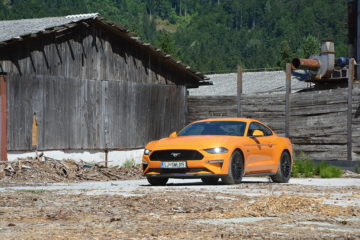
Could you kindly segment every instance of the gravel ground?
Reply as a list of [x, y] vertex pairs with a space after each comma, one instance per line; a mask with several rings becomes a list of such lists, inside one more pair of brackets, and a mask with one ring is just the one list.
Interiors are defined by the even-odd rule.
[[[285, 85], [285, 71], [271, 71], [266, 72], [243, 72], [243, 94], [269, 93], [275, 93], [282, 94], [286, 92]], [[213, 85], [203, 86], [197, 88], [189, 89], [190, 96], [236, 96], [237, 92], [237, 73], [226, 73], [224, 74], [217, 74], [207, 75], [213, 83]], [[292, 77], [292, 85], [291, 89], [294, 92], [311, 87], [312, 84], [297, 80], [295, 77]]]
[[319, 239], [360, 239], [360, 179], [351, 178], [329, 179], [291, 179], [289, 184], [270, 184], [266, 178], [245, 178], [242, 184], [229, 186], [225, 185], [204, 185], [197, 180], [171, 180], [167, 186], [161, 187], [149, 186], [145, 180], [68, 183], [55, 183], [43, 185], [20, 185], [16, 183], [0, 187], [0, 239], [148, 239]]

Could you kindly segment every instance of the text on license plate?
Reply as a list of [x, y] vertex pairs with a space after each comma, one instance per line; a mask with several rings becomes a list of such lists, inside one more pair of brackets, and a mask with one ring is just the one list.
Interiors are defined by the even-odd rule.
[[186, 162], [184, 161], [180, 162], [161, 162], [161, 168], [186, 168]]

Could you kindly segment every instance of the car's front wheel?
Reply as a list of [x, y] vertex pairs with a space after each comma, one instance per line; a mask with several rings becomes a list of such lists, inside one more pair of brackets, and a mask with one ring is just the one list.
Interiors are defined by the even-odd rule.
[[162, 186], [166, 185], [166, 184], [168, 180], [168, 178], [152, 177], [147, 177], [147, 181], [152, 185], [157, 186]]
[[229, 175], [224, 177], [222, 177], [222, 182], [226, 184], [236, 184], [241, 183], [242, 178], [244, 169], [244, 160], [242, 155], [239, 151], [235, 151], [232, 155], [230, 159], [229, 170]]
[[207, 185], [214, 185], [218, 183], [219, 179], [220, 178], [214, 177], [204, 177], [200, 179], [202, 180], [202, 182]]
[[271, 177], [272, 181], [278, 183], [286, 183], [289, 181], [291, 174], [291, 170], [292, 166], [291, 162], [291, 158], [290, 154], [286, 151], [284, 151], [281, 156], [280, 159], [279, 167], [277, 172], [276, 175], [272, 176]]

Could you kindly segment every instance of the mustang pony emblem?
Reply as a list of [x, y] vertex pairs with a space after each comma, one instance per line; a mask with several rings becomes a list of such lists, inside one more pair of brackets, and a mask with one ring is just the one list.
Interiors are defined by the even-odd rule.
[[176, 152], [169, 154], [175, 158], [181, 155], [181, 153], [174, 153]]

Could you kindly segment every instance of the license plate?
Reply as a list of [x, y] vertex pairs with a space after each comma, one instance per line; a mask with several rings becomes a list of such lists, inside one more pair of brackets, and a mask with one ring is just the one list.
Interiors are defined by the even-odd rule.
[[184, 161], [182, 162], [161, 162], [161, 168], [186, 168], [186, 162]]

